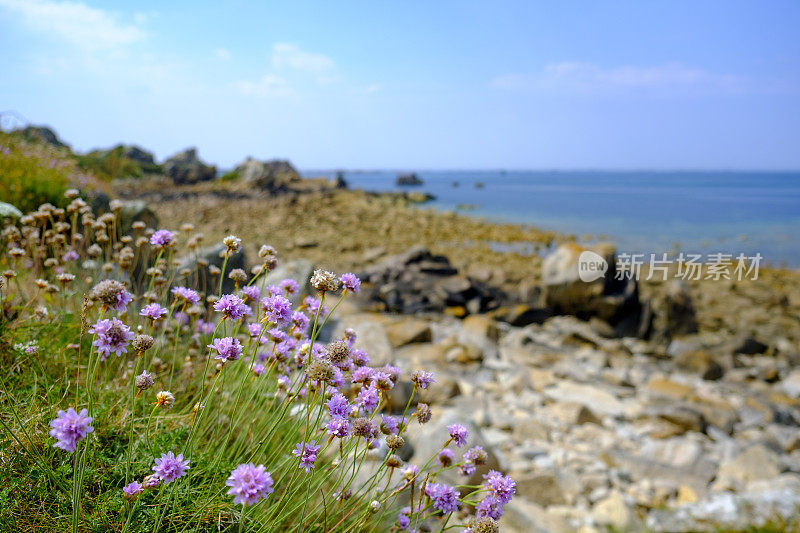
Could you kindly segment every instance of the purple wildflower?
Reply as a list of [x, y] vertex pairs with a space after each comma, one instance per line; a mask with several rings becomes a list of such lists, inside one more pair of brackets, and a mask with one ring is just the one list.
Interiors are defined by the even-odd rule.
[[232, 294], [224, 295], [215, 303], [213, 307], [215, 311], [222, 313], [224, 317], [229, 318], [234, 321], [239, 320], [246, 316], [250, 315], [252, 311], [249, 306], [244, 303], [241, 298]]
[[433, 502], [433, 506], [440, 511], [445, 514], [457, 511], [459, 506], [458, 498], [460, 497], [460, 492], [453, 487], [444, 483], [428, 483], [425, 489], [425, 493]]
[[68, 452], [74, 452], [78, 442], [82, 440], [87, 434], [93, 432], [94, 428], [90, 425], [94, 418], [88, 416], [88, 410], [82, 409], [79, 413], [70, 407], [67, 411], [59, 410], [56, 418], [48, 423], [52, 428], [48, 434], [58, 440], [53, 446]]
[[271, 323], [282, 325], [286, 325], [291, 321], [292, 317], [291, 302], [284, 297], [279, 295], [277, 296], [273, 296], [262, 299], [261, 304], [266, 314], [266, 319]]
[[299, 293], [299, 285], [294, 279], [288, 278], [283, 280], [279, 283], [280, 287], [289, 295]]
[[97, 350], [103, 360], [113, 352], [119, 357], [122, 353], [127, 353], [127, 347], [129, 343], [135, 336], [128, 326], [116, 318], [98, 320], [90, 329], [89, 333], [95, 334], [97, 337], [93, 343]]
[[248, 332], [250, 337], [258, 337], [261, 333], [261, 329], [262, 329], [260, 324], [253, 323], [248, 325]]
[[347, 418], [352, 410], [351, 406], [346, 398], [343, 394], [336, 392], [326, 403], [331, 417], [338, 418]]
[[488, 495], [476, 505], [476, 518], [488, 517], [498, 521], [502, 517], [504, 512], [502, 503], [497, 498], [492, 495]]
[[429, 385], [436, 382], [431, 372], [421, 371], [416, 371], [411, 375], [411, 380], [415, 387], [422, 389], [427, 389]]
[[162, 248], [167, 247], [173, 244], [175, 239], [175, 235], [171, 232], [167, 230], [162, 229], [154, 232], [150, 239], [150, 244], [155, 247]]
[[202, 319], [198, 319], [195, 325], [195, 328], [198, 333], [202, 335], [209, 335], [213, 334], [216, 325], [212, 322], [207, 322]]
[[468, 430], [464, 425], [458, 424], [452, 424], [447, 427], [450, 436], [455, 442], [457, 447], [460, 447], [466, 444], [466, 440], [468, 435]]
[[466, 462], [459, 465], [459, 473], [464, 476], [471, 476], [476, 472], [477, 468], [472, 462]]
[[122, 490], [126, 499], [134, 499], [138, 494], [142, 492], [143, 488], [141, 484], [136, 481], [132, 481], [132, 482], [125, 486]]
[[364, 367], [369, 364], [370, 360], [369, 356], [364, 350], [358, 349], [354, 349], [351, 353], [351, 357], [353, 364], [357, 367]]
[[189, 460], [184, 460], [183, 455], [179, 453], [176, 457], [172, 451], [162, 454], [161, 457], [155, 459], [152, 469], [157, 476], [165, 483], [170, 483], [185, 475], [189, 467]]
[[264, 365], [259, 363], [254, 363], [251, 369], [253, 373], [257, 376], [261, 376], [265, 370], [265, 366]]
[[398, 515], [396, 522], [396, 524], [400, 530], [407, 530], [410, 524], [410, 518], [401, 512]]
[[384, 433], [389, 434], [398, 434], [399, 430], [397, 417], [389, 415], [382, 414], [382, 421], [381, 428]]
[[242, 288], [241, 290], [242, 294], [246, 297], [245, 300], [250, 300], [257, 301], [260, 296], [260, 291], [258, 287], [254, 285], [250, 285]]
[[369, 367], [363, 366], [358, 368], [354, 371], [352, 375], [351, 382], [356, 383], [365, 383], [371, 380], [375, 370]]
[[336, 417], [336, 418], [331, 419], [327, 426], [327, 432], [331, 435], [340, 438], [346, 437], [349, 433], [349, 421], [344, 418], [340, 418]]
[[453, 451], [447, 448], [441, 450], [438, 454], [438, 459], [440, 463], [443, 467], [447, 467], [451, 465], [454, 461], [455, 457]]
[[309, 296], [304, 298], [303, 302], [308, 310], [311, 316], [315, 316], [319, 309], [319, 316], [322, 317], [327, 314], [327, 310], [324, 306], [320, 308], [321, 303], [319, 299]]
[[147, 318], [153, 321], [157, 320], [167, 315], [168, 310], [162, 307], [156, 303], [151, 303], [140, 310], [140, 316]]
[[516, 491], [516, 482], [509, 476], [503, 476], [501, 473], [491, 469], [484, 477], [485, 478], [484, 487], [489, 490], [492, 495], [503, 505], [508, 503], [512, 498]]
[[218, 354], [215, 358], [223, 361], [231, 361], [239, 359], [242, 353], [242, 346], [239, 340], [231, 337], [214, 339], [213, 343], [206, 346], [215, 350], [216, 350]]
[[174, 287], [171, 291], [176, 297], [184, 300], [191, 305], [197, 304], [200, 300], [199, 294], [195, 291], [191, 289], [184, 287]]
[[360, 279], [353, 273], [346, 273], [341, 275], [340, 280], [345, 290], [355, 293], [359, 293], [361, 283]]
[[273, 492], [273, 480], [270, 474], [262, 464], [257, 466], [252, 463], [239, 464], [232, 472], [225, 484], [230, 487], [227, 494], [234, 496], [234, 504], [252, 505]]
[[70, 250], [61, 257], [64, 262], [75, 261], [80, 258], [79, 257], [78, 253], [74, 250]]
[[379, 398], [378, 390], [372, 386], [367, 388], [362, 388], [356, 398], [355, 403], [359, 408], [368, 413], [373, 411], [378, 406]]
[[305, 331], [309, 324], [310, 320], [306, 315], [301, 312], [297, 311], [292, 314], [291, 319], [292, 322], [297, 329], [302, 332]]
[[307, 443], [300, 442], [296, 444], [296, 449], [292, 451], [292, 454], [301, 459], [300, 460], [299, 468], [304, 468], [307, 474], [311, 469], [315, 467], [315, 462], [317, 458], [317, 454], [320, 450], [320, 446], [316, 444], [314, 440]]

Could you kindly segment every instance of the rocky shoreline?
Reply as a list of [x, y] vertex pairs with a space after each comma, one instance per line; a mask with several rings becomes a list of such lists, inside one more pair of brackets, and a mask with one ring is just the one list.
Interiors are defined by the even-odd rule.
[[[240, 187], [234, 200], [215, 183], [171, 189], [141, 186], [118, 189], [122, 198], [145, 198], [163, 227], [177, 228], [188, 222], [203, 230], [209, 244], [232, 232], [252, 243], [270, 243], [283, 253], [277, 276], [306, 277], [314, 266], [358, 272], [365, 282], [361, 299], [340, 309], [327, 334], [333, 337], [349, 326], [359, 333], [357, 345], [369, 352], [376, 364], [394, 363], [405, 371], [423, 366], [434, 371], [439, 382], [425, 399], [434, 407], [433, 427], [468, 416], [478, 443], [483, 443], [495, 462], [518, 480], [518, 496], [507, 510], [506, 522], [513, 531], [736, 531], [768, 523], [788, 531], [800, 526], [800, 373], [800, 274], [794, 271], [762, 269], [758, 281], [641, 282], [611, 294], [569, 282], [548, 282], [547, 252], [583, 248], [562, 236], [521, 226], [492, 224], [462, 216], [412, 207], [408, 198], [332, 188], [274, 194]], [[541, 253], [529, 255], [496, 251], [496, 244], [528, 243]], [[431, 454], [424, 437], [412, 443], [414, 458]], [[411, 386], [398, 386], [393, 403], [402, 404]]]

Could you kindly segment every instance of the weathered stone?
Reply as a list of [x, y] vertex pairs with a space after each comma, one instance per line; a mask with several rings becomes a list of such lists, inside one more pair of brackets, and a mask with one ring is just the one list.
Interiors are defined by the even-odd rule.
[[722, 367], [708, 351], [702, 350], [688, 350], [675, 357], [674, 362], [676, 367], [687, 371], [699, 374], [704, 380], [719, 380], [723, 375], [724, 371]]
[[499, 337], [499, 332], [495, 320], [485, 315], [469, 315], [462, 322], [462, 330], [474, 335], [496, 342]]
[[[568, 314], [587, 319], [596, 316], [606, 321], [614, 327], [618, 334], [632, 334], [638, 328], [641, 310], [637, 282], [633, 279], [616, 279], [616, 263], [613, 246], [606, 244], [599, 244], [591, 248], [585, 248], [574, 243], [561, 245], [553, 254], [546, 257], [542, 264], [542, 280], [545, 287], [545, 302], [556, 314]], [[579, 261], [583, 253], [593, 253], [592, 259], [605, 261], [605, 271], [592, 281], [582, 281], [579, 272]]]
[[449, 362], [454, 362], [464, 364], [483, 361], [483, 353], [479, 346], [472, 344], [458, 344], [448, 349], [445, 355], [445, 360]]
[[642, 525], [640, 520], [626, 500], [621, 492], [614, 490], [605, 498], [596, 503], [592, 510], [592, 515], [597, 524], [610, 527], [618, 531], [635, 531], [641, 529]]
[[517, 490], [520, 495], [533, 502], [543, 506], [560, 505], [568, 503], [558, 478], [555, 473], [542, 472], [542, 473], [519, 475], [515, 476], [515, 480], [517, 484]]
[[[299, 293], [289, 298], [295, 302], [299, 301], [304, 294], [314, 294], [316, 292], [310, 284], [310, 279], [314, 269], [314, 264], [310, 261], [304, 259], [286, 260], [279, 259], [277, 268], [262, 276], [257, 281], [262, 293], [265, 293], [267, 288], [271, 285], [278, 285], [283, 279], [292, 279], [297, 282], [300, 287]], [[328, 306], [328, 300], [326, 299], [326, 306]]]
[[554, 415], [561, 421], [571, 426], [576, 425], [580, 425], [589, 423], [602, 425], [600, 419], [587, 407], [578, 403], [572, 402], [560, 402], [549, 406], [548, 411]]
[[216, 176], [216, 167], [205, 164], [198, 157], [196, 148], [191, 148], [174, 155], [164, 163], [164, 173], [176, 184], [191, 184], [200, 182], [213, 180]]
[[301, 179], [297, 171], [288, 160], [279, 160], [259, 161], [249, 157], [245, 161], [239, 164], [234, 170], [237, 178], [241, 181], [245, 183], [251, 184], [256, 187], [274, 192], [286, 190], [294, 183]]
[[613, 395], [594, 386], [575, 383], [573, 382], [563, 381], [543, 390], [545, 396], [559, 402], [574, 402], [585, 406], [597, 413], [603, 415], [620, 416], [624, 414], [625, 410], [624, 405]]
[[758, 444], [750, 447], [736, 456], [720, 465], [713, 487], [716, 490], [740, 490], [746, 487], [751, 481], [775, 479], [780, 473], [778, 459], [775, 453], [762, 445]]
[[429, 323], [423, 320], [405, 320], [388, 326], [386, 330], [389, 341], [395, 348], [414, 343], [424, 343], [432, 341], [432, 332]]

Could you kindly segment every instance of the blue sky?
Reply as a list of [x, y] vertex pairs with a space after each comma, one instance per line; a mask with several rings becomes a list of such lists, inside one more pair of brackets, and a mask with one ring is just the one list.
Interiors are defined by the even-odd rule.
[[187, 146], [198, 146], [202, 158], [228, 168], [246, 156], [291, 158], [300, 168], [715, 169], [800, 169], [800, 2], [673, 1], [655, 2], [412, 1], [250, 2], [0, 0], [0, 112], [12, 110], [31, 122], [51, 124], [68, 143], [81, 150], [122, 142], [141, 144], [163, 158]]

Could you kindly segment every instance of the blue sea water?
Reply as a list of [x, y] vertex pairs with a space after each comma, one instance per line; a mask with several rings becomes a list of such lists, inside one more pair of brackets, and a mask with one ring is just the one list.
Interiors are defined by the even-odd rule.
[[458, 210], [459, 205], [474, 204], [474, 208], [463, 213], [497, 221], [529, 224], [579, 236], [588, 235], [613, 241], [620, 252], [658, 254], [675, 250], [704, 254], [727, 253], [753, 255], [760, 252], [767, 264], [800, 267], [800, 172], [712, 172], [690, 171], [675, 172], [629, 171], [421, 171], [416, 173], [425, 183], [418, 187], [399, 187], [395, 185], [396, 171], [353, 171], [343, 173], [350, 188], [379, 191], [418, 190], [436, 195], [436, 200], [425, 205], [444, 210]]

